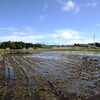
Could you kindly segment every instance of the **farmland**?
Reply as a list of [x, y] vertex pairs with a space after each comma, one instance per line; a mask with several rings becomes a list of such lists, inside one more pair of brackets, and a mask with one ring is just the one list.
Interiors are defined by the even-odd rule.
[[76, 51], [37, 51], [26, 53], [20, 53], [16, 51], [12, 52], [6, 52], [0, 59], [0, 100], [99, 100], [100, 98], [100, 52], [96, 52]]

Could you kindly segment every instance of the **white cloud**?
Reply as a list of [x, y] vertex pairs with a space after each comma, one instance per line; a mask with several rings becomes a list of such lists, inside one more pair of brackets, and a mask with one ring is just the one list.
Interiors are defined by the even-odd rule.
[[46, 2], [42, 10], [43, 11], [47, 10], [48, 6], [48, 2], [47, 4]]
[[28, 26], [29, 27], [25, 27], [24, 30], [25, 31], [19, 31], [19, 29], [14, 27], [0, 28], [0, 34], [3, 35], [7, 35], [5, 34], [10, 35], [29, 35], [35, 33], [32, 27]]
[[28, 26], [29, 27], [25, 27], [25, 31], [27, 34], [31, 34], [35, 33], [32, 27]]
[[40, 35], [32, 36], [34, 35], [30, 36], [22, 36], [14, 35], [12, 36], [0, 36], [0, 41], [10, 41], [8, 40], [13, 41], [19, 41], [28, 42], [32, 42], [32, 43], [37, 41], [38, 43], [38, 39], [44, 38], [42, 37], [44, 36]]
[[86, 38], [88, 39], [83, 39], [79, 40], [81, 39], [75, 40], [70, 40], [69, 39], [68, 44], [73, 44], [78, 43], [82, 44], [89, 43], [93, 43], [93, 39], [90, 39]]
[[29, 42], [33, 42], [31, 43], [36, 42], [34, 43], [38, 42], [37, 43], [40, 41], [37, 41], [45, 37], [44, 36], [44, 35], [37, 34], [33, 34], [34, 32], [32, 27], [24, 27], [26, 28], [22, 31], [19, 31], [19, 29], [12, 27], [8, 27], [6, 28], [0, 28], [0, 42], [9, 41], [9, 40], [12, 41], [18, 41]]
[[49, 44], [63, 45], [68, 45], [78, 43], [82, 44], [87, 43], [93, 43], [93, 39], [82, 36], [83, 33], [81, 32], [79, 32], [75, 30], [62, 29], [60, 30], [56, 30], [55, 33], [51, 34], [48, 34], [48, 36], [54, 38], [52, 39], [56, 39], [54, 40], [49, 42]]
[[48, 15], [43, 15], [39, 16], [40, 21], [44, 21], [47, 16]]
[[95, 26], [100, 26], [100, 24], [95, 24]]
[[79, 13], [81, 8], [86, 7], [96, 7], [98, 3], [99, 2], [94, 1], [90, 2], [86, 1], [88, 2], [84, 4], [85, 3], [80, 3], [76, 2], [73, 0], [56, 0], [62, 7], [61, 6], [61, 11], [68, 12], [73, 12], [71, 13], [75, 14]]
[[95, 2], [90, 2], [92, 3], [88, 3], [87, 6], [88, 7], [97, 7], [95, 6], [99, 3]]
[[21, 32], [13, 32], [12, 35], [27, 35], [27, 33]]
[[70, 11], [74, 13], [75, 14], [79, 12], [80, 10], [81, 9], [77, 6], [76, 5], [73, 1], [69, 0], [71, 1], [68, 1], [63, 3], [63, 7], [61, 8], [63, 12], [64, 11]]
[[56, 38], [70, 39], [81, 39], [85, 38], [81, 36], [81, 33], [75, 30], [72, 30], [62, 29], [60, 30], [56, 30], [54, 34], [49, 34], [49, 36]]
[[0, 28], [0, 30], [7, 31], [17, 31], [18, 29], [19, 28], [11, 27], [4, 27]]
[[[25, 28], [26, 32], [20, 31], [21, 32], [17, 31], [10, 31], [9, 32], [5, 34], [1, 34], [0, 37], [0, 42], [7, 41], [21, 41], [25, 42], [38, 43], [42, 43], [44, 40], [45, 42], [43, 43], [47, 44], [55, 44], [59, 45], [58, 44], [62, 45], [62, 44], [64, 45], [78, 43], [93, 43], [93, 39], [91, 39], [87, 38], [81, 35], [84, 33], [75, 30], [67, 29], [60, 29], [53, 31], [55, 32], [51, 34], [43, 33], [45, 34], [40, 34], [39, 32], [36, 34], [30, 34], [28, 33], [32, 33], [34, 32], [32, 28], [31, 27], [27, 27]], [[11, 30], [11, 28], [7, 28], [7, 30], [9, 29]], [[99, 26], [100, 26], [100, 24], [96, 24]], [[1, 29], [5, 30], [5, 28], [0, 29], [3, 30]]]
[[66, 2], [62, 8], [62, 10], [67, 11], [73, 9], [75, 7], [75, 3], [71, 1], [67, 1], [69, 2]]
[[49, 45], [53, 45], [51, 44], [56, 45], [67, 45], [69, 43], [67, 41], [55, 40], [56, 41], [52, 41], [48, 42]]
[[76, 43], [77, 44], [82, 44], [89, 43], [93, 43], [93, 39], [79, 39], [75, 40], [71, 39], [72, 40], [65, 40], [67, 41], [63, 40], [65, 41], [61, 40], [50, 41], [48, 44], [53, 45], [51, 44], [58, 45], [72, 45]]
[[75, 14], [79, 12], [80, 10], [80, 8], [78, 7], [76, 7], [73, 13]]

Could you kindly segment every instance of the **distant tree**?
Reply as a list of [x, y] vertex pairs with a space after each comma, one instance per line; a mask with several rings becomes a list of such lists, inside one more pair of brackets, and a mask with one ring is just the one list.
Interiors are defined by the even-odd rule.
[[5, 42], [1, 43], [1, 46], [0, 47], [3, 49], [9, 48], [12, 49], [23, 49], [25, 47], [25, 43], [23, 42], [13, 42], [7, 41], [9, 42]]
[[10, 48], [11, 46], [11, 42], [9, 41], [7, 42], [3, 42], [1, 45], [2, 50], [3, 49]]
[[25, 43], [25, 48], [27, 49], [31, 47], [33, 48], [33, 44], [31, 43]]
[[33, 46], [35, 49], [38, 48], [42, 48], [44, 46], [42, 44], [36, 43], [38, 44], [33, 44]]
[[75, 42], [74, 46], [80, 46], [80, 44], [76, 44]]
[[95, 43], [96, 48], [97, 47], [100, 47], [100, 43]]

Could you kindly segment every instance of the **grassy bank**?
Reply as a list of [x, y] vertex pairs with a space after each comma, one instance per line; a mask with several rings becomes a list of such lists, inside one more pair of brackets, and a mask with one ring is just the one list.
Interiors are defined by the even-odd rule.
[[13, 52], [17, 52], [15, 51], [22, 53], [27, 53], [27, 54], [32, 52], [35, 51], [33, 52], [40, 51], [85, 51], [96, 52], [100, 52], [100, 48], [80, 48], [82, 47], [78, 48], [74, 48], [70, 47], [68, 48], [44, 48], [30, 49], [13, 49], [9, 50], [11, 49], [7, 50], [1, 49], [0, 51], [0, 55], [1, 55], [5, 52], [9, 51]]
[[0, 52], [0, 56], [4, 54], [4, 50], [1, 49]]
[[90, 48], [84, 48], [82, 49], [83, 48], [77, 50], [76, 48], [77, 51], [91, 51], [96, 52], [100, 52], [100, 48], [96, 49]]
[[87, 51], [96, 52], [100, 52], [100, 48], [57, 48], [45, 49], [41, 48], [43, 49], [36, 49], [39, 50], [46, 50], [50, 51], [48, 50], [53, 51]]

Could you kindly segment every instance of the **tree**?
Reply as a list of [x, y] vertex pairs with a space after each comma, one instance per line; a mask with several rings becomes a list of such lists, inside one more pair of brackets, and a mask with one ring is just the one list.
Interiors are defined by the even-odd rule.
[[31, 43], [25, 43], [25, 47], [27, 50], [30, 46], [31, 47], [33, 48], [33, 44]]
[[44, 46], [42, 44], [36, 43], [38, 44], [33, 44], [33, 47], [36, 48], [42, 48]]
[[100, 47], [100, 43], [95, 43], [96, 48], [97, 47]]

